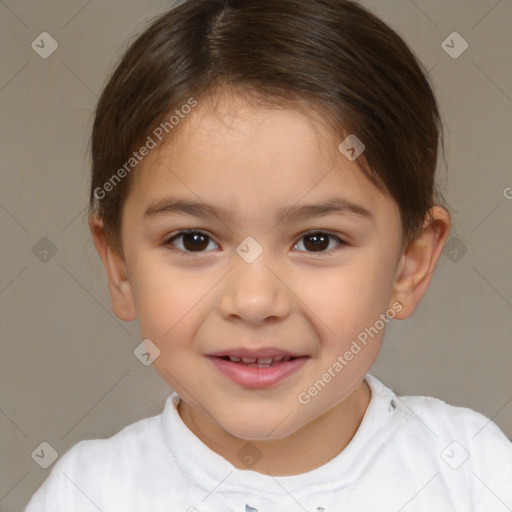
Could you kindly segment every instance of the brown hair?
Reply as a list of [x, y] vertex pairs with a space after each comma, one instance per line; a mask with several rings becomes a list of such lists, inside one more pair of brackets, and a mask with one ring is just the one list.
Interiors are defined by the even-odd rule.
[[[123, 254], [120, 237], [122, 209], [130, 187], [132, 172], [117, 173], [124, 178], [112, 183], [112, 176], [130, 159], [134, 151], [178, 108], [219, 88], [233, 88], [260, 100], [262, 104], [275, 105], [306, 104], [339, 133], [339, 143], [349, 134], [354, 134], [365, 144], [365, 150], [358, 160], [361, 169], [372, 182], [396, 201], [401, 213], [404, 248], [413, 239], [440, 193], [435, 183], [439, 140], [443, 141], [443, 131], [436, 100], [423, 67], [399, 35], [374, 15], [352, 0], [188, 0], [157, 18], [128, 48], [104, 89], [97, 106], [91, 141], [92, 169], [89, 214], [97, 213], [103, 221], [108, 243]], [[110, 179], [107, 195], [102, 188]], [[167, 129], [164, 135], [168, 138], [173, 132]]]

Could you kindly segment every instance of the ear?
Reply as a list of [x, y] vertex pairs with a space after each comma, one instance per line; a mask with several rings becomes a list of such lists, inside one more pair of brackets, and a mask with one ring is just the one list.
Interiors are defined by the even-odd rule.
[[400, 303], [403, 307], [395, 316], [395, 318], [402, 319], [408, 318], [416, 308], [427, 291], [432, 276], [449, 234], [451, 226], [450, 214], [444, 207], [434, 206], [429, 212], [422, 228], [418, 235], [412, 242], [401, 257], [398, 267], [396, 280], [394, 284], [392, 304]]
[[124, 259], [122, 255], [108, 244], [105, 234], [103, 222], [95, 213], [89, 219], [89, 225], [94, 243], [97, 251], [102, 261], [106, 271], [113, 313], [120, 319], [126, 322], [130, 322], [136, 318], [136, 313], [131, 284], [128, 277]]

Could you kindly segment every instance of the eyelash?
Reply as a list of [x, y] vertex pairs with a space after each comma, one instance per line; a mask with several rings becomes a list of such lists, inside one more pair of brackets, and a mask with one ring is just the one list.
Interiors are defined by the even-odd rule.
[[[214, 242], [208, 234], [198, 230], [189, 229], [189, 230], [181, 231], [173, 235], [164, 242], [163, 245], [170, 250], [174, 252], [179, 252], [186, 256], [192, 256], [199, 253], [211, 252], [209, 251], [189, 251], [177, 248], [172, 246], [172, 242], [187, 234], [196, 234], [203, 235], [211, 241]], [[295, 246], [308, 236], [315, 235], [326, 235], [329, 237], [338, 241], [339, 245], [333, 249], [321, 251], [298, 251], [311, 254], [320, 257], [328, 255], [348, 245], [346, 242], [337, 236], [327, 232], [318, 230], [313, 230], [305, 233], [300, 237], [298, 242], [293, 245]]]

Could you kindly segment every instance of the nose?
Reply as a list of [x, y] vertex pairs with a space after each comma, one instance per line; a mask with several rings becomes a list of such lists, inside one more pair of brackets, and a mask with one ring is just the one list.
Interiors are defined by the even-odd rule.
[[256, 261], [249, 263], [240, 258], [235, 261], [233, 268], [224, 281], [224, 287], [220, 303], [220, 312], [226, 320], [238, 320], [252, 326], [272, 323], [285, 318], [290, 314], [292, 294], [277, 270], [273, 270], [263, 253]]

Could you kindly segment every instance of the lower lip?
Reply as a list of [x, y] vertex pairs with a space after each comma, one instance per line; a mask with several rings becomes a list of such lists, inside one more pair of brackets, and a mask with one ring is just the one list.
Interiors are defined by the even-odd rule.
[[236, 383], [247, 388], [256, 389], [261, 389], [273, 386], [302, 367], [309, 358], [307, 357], [300, 357], [286, 362], [282, 362], [268, 368], [262, 367], [250, 367], [245, 365], [232, 362], [218, 357], [208, 356], [208, 357], [219, 371]]

